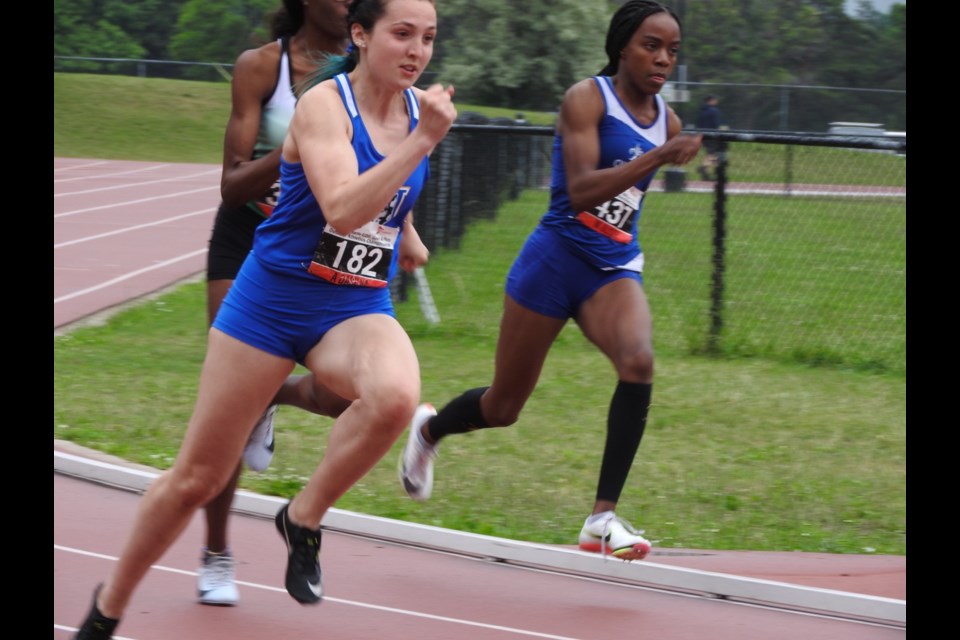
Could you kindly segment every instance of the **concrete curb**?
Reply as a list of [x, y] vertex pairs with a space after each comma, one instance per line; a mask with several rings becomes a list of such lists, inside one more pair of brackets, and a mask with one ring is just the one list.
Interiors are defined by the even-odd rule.
[[[906, 627], [906, 601], [711, 572], [646, 562], [625, 563], [606, 559], [574, 549], [515, 541], [355, 513], [334, 508], [328, 512], [321, 525], [326, 529], [397, 543], [576, 575], [704, 595], [717, 598], [759, 603], [784, 608], [818, 612], [839, 617], [869, 620]], [[159, 474], [157, 470], [142, 466], [114, 462], [99, 454], [98, 459], [57, 450], [55, 443], [53, 471], [138, 492], [144, 491]], [[271, 520], [285, 500], [240, 490], [235, 494], [234, 511]]]

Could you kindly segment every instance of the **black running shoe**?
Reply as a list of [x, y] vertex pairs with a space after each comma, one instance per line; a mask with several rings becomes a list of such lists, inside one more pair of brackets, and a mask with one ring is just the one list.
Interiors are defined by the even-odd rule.
[[313, 530], [293, 524], [288, 517], [289, 502], [277, 514], [275, 520], [277, 530], [284, 539], [288, 549], [288, 563], [286, 571], [285, 586], [289, 594], [301, 604], [316, 604], [321, 601], [323, 592], [319, 556], [321, 541], [321, 529]]
[[119, 620], [106, 617], [99, 610], [97, 606], [97, 599], [100, 591], [103, 585], [99, 584], [95, 589], [91, 608], [85, 620], [74, 637], [74, 640], [111, 640], [114, 631], [119, 623]]

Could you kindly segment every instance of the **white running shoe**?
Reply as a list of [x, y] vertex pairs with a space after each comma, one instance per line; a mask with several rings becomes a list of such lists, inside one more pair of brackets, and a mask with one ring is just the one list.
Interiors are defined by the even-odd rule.
[[636, 530], [625, 520], [617, 516], [611, 511], [603, 517], [592, 523], [587, 518], [579, 535], [579, 549], [586, 551], [602, 553], [604, 557], [608, 554], [623, 560], [627, 561], [644, 559], [652, 549], [651, 543], [642, 536], [643, 531]]
[[438, 413], [431, 404], [426, 403], [419, 406], [415, 412], [410, 425], [410, 432], [407, 443], [401, 455], [399, 463], [399, 472], [401, 483], [407, 494], [416, 501], [423, 501], [428, 499], [432, 492], [434, 459], [437, 455], [436, 446], [428, 444], [421, 435], [421, 428], [423, 424]]
[[226, 551], [220, 554], [213, 554], [204, 549], [198, 580], [198, 601], [203, 604], [226, 606], [235, 606], [239, 600], [239, 596], [235, 581], [235, 561], [230, 552]]
[[274, 428], [274, 419], [280, 405], [271, 405], [259, 420], [252, 432], [243, 452], [243, 460], [250, 469], [258, 472], [267, 469], [273, 457], [275, 447]]

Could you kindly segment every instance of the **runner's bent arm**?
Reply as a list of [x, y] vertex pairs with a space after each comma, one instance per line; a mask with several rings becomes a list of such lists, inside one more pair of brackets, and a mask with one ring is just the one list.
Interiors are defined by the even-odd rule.
[[304, 93], [295, 112], [284, 148], [285, 160], [302, 162], [307, 179], [328, 223], [340, 233], [350, 233], [371, 220], [387, 205], [410, 175], [446, 134], [457, 115], [451, 100], [453, 91], [436, 85], [425, 91], [419, 91], [420, 117], [418, 126], [388, 153], [385, 159], [369, 170], [359, 175], [357, 161], [351, 143], [351, 122], [345, 110], [335, 81], [329, 79]]
[[612, 168], [597, 169], [600, 151], [598, 126], [605, 110], [603, 98], [593, 79], [586, 79], [577, 83], [567, 91], [562, 104], [558, 128], [563, 138], [563, 156], [571, 205], [577, 211], [586, 210], [610, 200], [631, 187], [664, 164], [684, 164], [694, 157], [700, 145], [700, 136], [680, 136], [680, 120], [671, 109], [668, 113], [668, 141], [628, 162]]
[[264, 195], [279, 177], [281, 147], [255, 160], [251, 160], [259, 129], [263, 103], [272, 92], [277, 82], [277, 73], [280, 57], [279, 47], [275, 42], [262, 47], [242, 52], [236, 61], [231, 87], [231, 113], [225, 130], [223, 164], [221, 183], [221, 197], [226, 205], [239, 206]]

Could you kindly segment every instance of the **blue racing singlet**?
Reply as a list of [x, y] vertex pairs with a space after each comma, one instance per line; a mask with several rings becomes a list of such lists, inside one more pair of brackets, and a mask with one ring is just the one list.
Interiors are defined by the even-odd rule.
[[[397, 270], [398, 257], [396, 249], [406, 216], [411, 210], [429, 174], [429, 163], [426, 157], [377, 217], [352, 233], [341, 235], [328, 224], [310, 188], [301, 164], [281, 160], [281, 194], [272, 215], [257, 228], [252, 255], [267, 268], [323, 283], [379, 288], [387, 286]], [[361, 174], [385, 158], [374, 147], [356, 105], [348, 75], [340, 74], [335, 77], [344, 106], [352, 120], [353, 133], [352, 144]], [[418, 125], [419, 106], [412, 88], [406, 94], [411, 131]]]
[[[603, 270], [620, 269], [643, 272], [643, 253], [637, 238], [638, 223], [645, 193], [653, 179], [655, 171], [618, 196], [587, 211], [573, 211], [569, 198], [562, 152], [563, 139], [558, 133], [553, 142], [553, 168], [550, 205], [547, 213], [541, 218], [540, 225], [558, 232], [568, 248]], [[625, 108], [616, 94], [610, 77], [596, 76], [594, 80], [601, 91], [605, 105], [605, 113], [598, 126], [600, 149], [598, 169], [610, 168], [625, 163], [662, 144], [667, 140], [667, 107], [661, 96], [655, 95], [657, 116], [650, 125], [642, 125]]]

